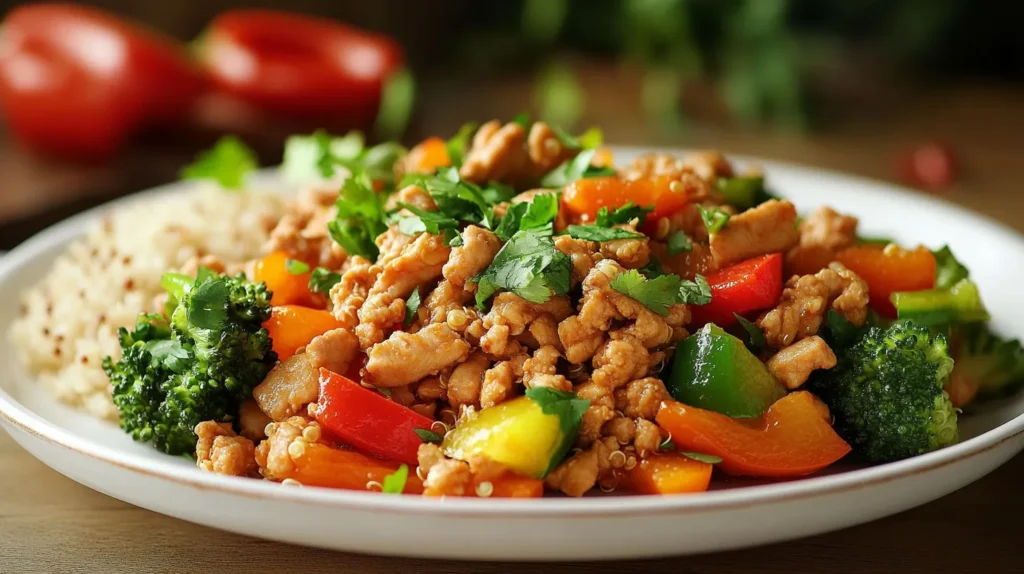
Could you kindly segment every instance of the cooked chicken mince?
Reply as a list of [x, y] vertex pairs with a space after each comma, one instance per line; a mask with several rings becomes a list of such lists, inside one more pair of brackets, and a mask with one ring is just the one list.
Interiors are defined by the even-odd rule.
[[[715, 474], [781, 478], [812, 474], [842, 459], [880, 463], [919, 455], [957, 442], [957, 412], [1016, 388], [1024, 376], [1024, 351], [987, 330], [988, 315], [968, 271], [949, 251], [861, 237], [857, 218], [823, 207], [805, 213], [773, 191], [757, 168], [740, 169], [716, 151], [682, 155], [651, 153], [619, 166], [595, 129], [575, 137], [544, 123], [517, 121], [464, 128], [452, 139], [429, 138], [407, 151], [393, 142], [367, 148], [352, 134], [336, 139], [321, 133], [289, 139], [284, 170], [305, 175], [303, 191], [274, 214], [259, 253], [200, 243], [174, 257], [153, 258], [169, 267], [161, 278], [138, 284], [146, 296], [140, 300], [127, 289], [108, 293], [140, 316], [119, 321], [117, 339], [77, 327], [63, 346], [40, 341], [58, 329], [48, 310], [75, 260], [102, 265], [115, 254], [79, 245], [26, 300], [26, 317], [14, 327], [30, 368], [48, 376], [76, 359], [36, 359], [37, 351], [83, 349], [81, 363], [101, 367], [87, 349], [106, 348], [104, 400], [129, 435], [170, 454], [190, 454], [203, 471], [297, 485], [456, 497], [538, 497], [551, 492], [577, 497], [597, 489], [634, 494], [672, 494], [705, 491]], [[78, 271], [74, 282], [91, 293], [104, 274]], [[88, 387], [74, 404], [95, 404], [95, 391]], [[207, 225], [231, 228], [240, 214]], [[146, 241], [145, 249], [165, 252], [164, 241]], [[246, 197], [247, 191], [223, 190], [225, 197]]]

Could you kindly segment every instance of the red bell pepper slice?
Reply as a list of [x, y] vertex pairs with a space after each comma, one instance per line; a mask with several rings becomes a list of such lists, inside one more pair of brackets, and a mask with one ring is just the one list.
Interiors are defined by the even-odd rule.
[[398, 44], [386, 36], [364, 31], [331, 19], [263, 9], [237, 9], [223, 12], [211, 24], [200, 41], [198, 55], [219, 88], [230, 95], [264, 110], [300, 117], [330, 116], [322, 121], [343, 119], [354, 120], [353, 126], [361, 126], [367, 119], [372, 120], [377, 113], [385, 80], [401, 68], [404, 56]]
[[736, 322], [734, 312], [741, 315], [774, 306], [780, 299], [783, 288], [783, 257], [781, 253], [773, 253], [744, 261], [707, 275], [706, 278], [711, 289], [712, 299], [707, 305], [691, 307], [692, 323], [696, 326], [708, 323], [714, 323], [720, 327], [726, 327]]
[[0, 36], [0, 101], [9, 127], [22, 144], [38, 153], [82, 160], [102, 160], [114, 155], [140, 128], [162, 122], [178, 122], [190, 113], [193, 105], [205, 89], [205, 80], [200, 70], [192, 64], [184, 48], [173, 39], [96, 9], [70, 4], [31, 4], [13, 9], [3, 21], [3, 32]]
[[346, 443], [356, 448], [381, 457], [411, 465], [418, 465], [417, 452], [423, 441], [413, 429], [430, 429], [434, 421], [407, 408], [389, 400], [381, 393], [365, 388], [341, 375], [320, 368], [320, 392], [315, 414], [316, 420]]
[[673, 401], [663, 403], [656, 417], [657, 423], [671, 434], [673, 442], [679, 450], [700, 452], [720, 457], [723, 461], [716, 466], [728, 474], [764, 477], [791, 477], [809, 474], [825, 468], [847, 455], [852, 449], [830, 426], [828, 408], [808, 391], [796, 391], [776, 401], [761, 419], [734, 419], [722, 414], [689, 406]]

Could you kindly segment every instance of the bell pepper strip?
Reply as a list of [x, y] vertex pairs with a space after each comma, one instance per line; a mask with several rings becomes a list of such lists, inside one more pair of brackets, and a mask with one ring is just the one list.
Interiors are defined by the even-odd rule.
[[[297, 305], [310, 307], [314, 305], [313, 295], [309, 288], [309, 284], [311, 273], [310, 266], [304, 262], [293, 260], [285, 251], [275, 251], [259, 259], [254, 266], [254, 274], [253, 278], [255, 282], [264, 282], [272, 294], [271, 304], [275, 306], [290, 305]], [[296, 267], [307, 269], [300, 273], [293, 273]]]
[[770, 308], [778, 302], [783, 290], [783, 255], [779, 253], [772, 253], [740, 262], [709, 274], [705, 277], [710, 287], [712, 296], [711, 301], [705, 305], [691, 307], [692, 324], [699, 325], [713, 323], [721, 327], [728, 327], [736, 322], [735, 314], [745, 315], [750, 312]]
[[462, 417], [456, 427], [447, 434], [442, 444], [442, 449], [447, 457], [468, 461], [472, 456], [483, 455], [521, 475], [542, 479], [563, 459], [574, 441], [583, 415], [589, 405], [588, 401], [576, 398], [573, 393], [538, 387], [528, 390], [526, 396], [518, 397]]
[[626, 471], [619, 485], [620, 489], [638, 494], [655, 495], [679, 494], [706, 491], [709, 485], [713, 469], [713, 465], [695, 460], [679, 453], [666, 453], [651, 456], [642, 460], [632, 468]]
[[417, 451], [424, 441], [416, 434], [415, 429], [429, 430], [434, 421], [410, 409], [391, 401], [384, 394], [365, 388], [342, 375], [320, 368], [320, 392], [314, 415], [318, 422], [345, 442], [362, 451], [391, 460], [415, 466], [417, 462]]
[[[385, 478], [399, 469], [400, 463], [375, 458], [354, 450], [337, 448], [321, 443], [307, 443], [304, 449], [296, 456], [290, 454], [295, 468], [279, 478], [283, 479], [291, 478], [306, 486], [313, 486], [351, 490], [365, 490], [378, 491]], [[422, 482], [415, 473], [410, 471], [403, 490], [403, 494], [421, 494], [423, 490]]]
[[630, 202], [642, 207], [654, 207], [648, 215], [648, 221], [653, 221], [671, 214], [683, 208], [689, 200], [685, 188], [678, 184], [678, 180], [665, 176], [650, 177], [628, 180], [613, 176], [578, 179], [567, 186], [562, 193], [562, 204], [581, 221], [586, 222], [595, 220], [598, 211], [603, 207], [613, 210]]
[[897, 312], [890, 299], [892, 293], [918, 291], [935, 288], [936, 261], [932, 252], [922, 246], [909, 250], [893, 244], [885, 246], [869, 245], [855, 246], [840, 251], [835, 259], [860, 276], [869, 286], [869, 305], [882, 316], [888, 318], [897, 318]]
[[437, 168], [450, 166], [451, 164], [446, 142], [439, 137], [429, 137], [418, 144], [411, 149], [405, 159], [405, 167], [407, 172], [424, 173], [433, 173]]
[[141, 129], [160, 124], [181, 123], [191, 113], [193, 105], [207, 88], [202, 71], [191, 62], [183, 46], [174, 39], [135, 23], [96, 9], [74, 4], [40, 3], [16, 7], [4, 17], [0, 39], [0, 104], [9, 128], [20, 143], [39, 153], [78, 160], [104, 160], [115, 154]]
[[902, 320], [907, 319], [923, 326], [932, 327], [957, 323], [985, 322], [991, 318], [981, 299], [978, 287], [970, 279], [964, 279], [947, 289], [938, 288], [919, 291], [893, 293], [890, 299], [897, 312], [898, 319]]
[[319, 335], [331, 330], [343, 327], [330, 312], [296, 305], [283, 305], [271, 307], [271, 317], [262, 324], [267, 330], [272, 340], [272, 347], [282, 361], [290, 357]]
[[830, 426], [827, 407], [807, 391], [795, 391], [777, 401], [762, 418], [755, 421], [742, 421], [711, 411], [689, 406], [673, 401], [664, 401], [656, 417], [657, 423], [670, 434], [678, 449], [706, 453], [723, 459], [717, 466], [729, 474], [762, 477], [796, 477], [816, 472], [834, 463], [848, 454], [852, 449]]
[[707, 324], [697, 332], [678, 343], [674, 354], [671, 372], [666, 382], [669, 391], [675, 399], [688, 405], [717, 412], [735, 418], [754, 418], [762, 416], [771, 405], [786, 394], [786, 388], [778, 382], [761, 360], [750, 352], [742, 341], [713, 324]]
[[294, 117], [322, 117], [335, 128], [341, 125], [336, 119], [350, 120], [344, 125], [368, 129], [378, 112], [386, 80], [402, 68], [404, 56], [398, 44], [389, 37], [358, 29], [331, 19], [263, 9], [237, 9], [224, 12], [214, 19], [197, 41], [196, 53], [217, 86], [226, 93], [257, 108]]

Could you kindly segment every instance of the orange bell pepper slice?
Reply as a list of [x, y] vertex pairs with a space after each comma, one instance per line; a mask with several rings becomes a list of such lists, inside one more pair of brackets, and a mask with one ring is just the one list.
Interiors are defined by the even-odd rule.
[[713, 465], [695, 460], [678, 453], [666, 453], [652, 456], [642, 460], [635, 466], [626, 472], [619, 487], [638, 494], [653, 495], [676, 494], [707, 491], [712, 474]]
[[673, 401], [663, 403], [656, 417], [657, 423], [672, 435], [672, 440], [680, 450], [702, 452], [722, 458], [719, 468], [730, 474], [764, 477], [791, 477], [809, 474], [825, 468], [847, 455], [852, 449], [831, 427], [825, 405], [807, 391], [796, 391], [776, 401], [761, 419], [734, 419], [718, 413], [692, 407]]
[[583, 221], [593, 221], [599, 209], [606, 206], [610, 211], [630, 202], [642, 207], [653, 207], [653, 211], [648, 214], [648, 219], [654, 220], [682, 209], [688, 201], [688, 197], [684, 189], [678, 192], [671, 190], [671, 184], [677, 180], [667, 176], [658, 176], [627, 180], [614, 176], [578, 179], [566, 187], [562, 195], [562, 202], [566, 209]]
[[433, 173], [437, 168], [451, 166], [451, 161], [448, 152], [446, 143], [443, 139], [436, 137], [429, 137], [412, 148], [409, 153], [406, 160], [406, 167], [410, 172], [425, 173]]
[[317, 336], [334, 329], [344, 327], [330, 312], [296, 305], [272, 306], [270, 318], [261, 325], [266, 328], [272, 340], [272, 348], [278, 354], [279, 360], [283, 361], [294, 355], [297, 350], [305, 346]]
[[[291, 273], [288, 269], [290, 257], [285, 251], [275, 251], [258, 260], [254, 267], [254, 282], [264, 282], [272, 293], [271, 304], [276, 306], [283, 305], [294, 305], [313, 306], [313, 296], [309, 289], [311, 271], [295, 274]], [[308, 265], [301, 261], [300, 265]]]
[[[354, 490], [379, 490], [385, 478], [399, 469], [402, 464], [372, 457], [354, 450], [336, 448], [320, 443], [308, 443], [300, 456], [292, 457], [294, 468], [288, 475], [280, 478], [292, 478], [303, 485]], [[416, 475], [414, 469], [410, 468], [403, 494], [421, 494], [423, 490], [422, 482]]]
[[837, 254], [836, 259], [867, 282], [869, 289], [871, 307], [887, 318], [895, 318], [898, 314], [890, 300], [891, 293], [926, 290], [935, 287], [936, 262], [933, 254], [923, 246], [910, 250], [894, 245], [884, 246], [868, 245], [847, 248]]

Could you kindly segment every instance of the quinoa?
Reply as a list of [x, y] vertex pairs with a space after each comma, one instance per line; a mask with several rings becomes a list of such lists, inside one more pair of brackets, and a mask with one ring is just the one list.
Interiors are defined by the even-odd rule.
[[22, 295], [22, 315], [12, 324], [9, 336], [26, 370], [38, 383], [64, 403], [105, 419], [117, 419], [117, 411], [112, 402], [110, 382], [100, 366], [105, 356], [120, 357], [117, 328], [133, 326], [140, 312], [155, 312], [155, 298], [161, 293], [160, 276], [169, 270], [178, 269], [194, 258], [210, 255], [227, 262], [240, 262], [257, 257], [287, 205], [283, 196], [272, 192], [228, 192], [205, 185], [186, 192], [128, 204], [112, 210], [84, 236], [70, 244], [41, 281]]

